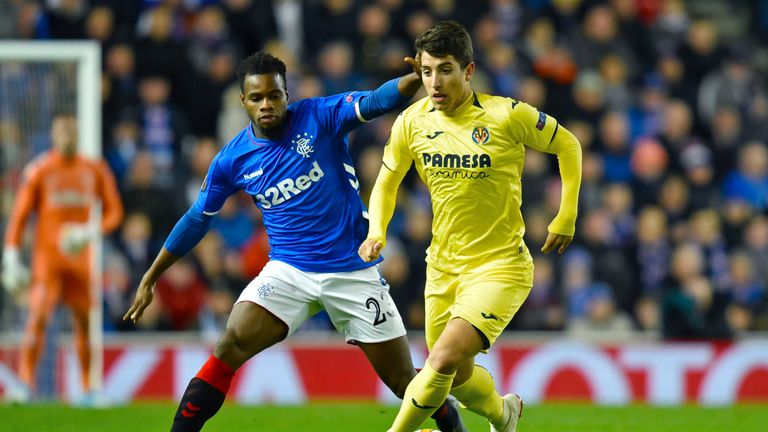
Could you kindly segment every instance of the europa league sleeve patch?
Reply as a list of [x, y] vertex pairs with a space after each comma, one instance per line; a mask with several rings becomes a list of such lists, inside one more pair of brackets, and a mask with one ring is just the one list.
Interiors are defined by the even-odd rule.
[[539, 111], [538, 122], [537, 120], [536, 128], [541, 131], [545, 127], [546, 121], [546, 114], [541, 111]]

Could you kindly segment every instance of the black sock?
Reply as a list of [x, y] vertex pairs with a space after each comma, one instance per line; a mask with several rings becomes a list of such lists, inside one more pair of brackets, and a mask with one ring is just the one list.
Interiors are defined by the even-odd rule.
[[171, 428], [171, 432], [197, 432], [201, 430], [204, 423], [214, 415], [221, 407], [224, 401], [226, 395], [215, 387], [199, 378], [193, 378], [188, 385], [182, 397]]

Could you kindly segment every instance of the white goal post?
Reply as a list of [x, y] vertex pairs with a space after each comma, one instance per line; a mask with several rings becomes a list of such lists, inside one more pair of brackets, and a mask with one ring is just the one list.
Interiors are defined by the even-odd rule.
[[[9, 41], [0, 41], [0, 67], [6, 63], [74, 62], [76, 66], [76, 112], [79, 134], [78, 148], [80, 153], [90, 158], [99, 158], [102, 154], [101, 83], [101, 53], [99, 44], [94, 41]], [[103, 378], [102, 265], [102, 249], [101, 238], [93, 243], [92, 278], [92, 293], [93, 302], [90, 313], [90, 341], [92, 354], [91, 365], [91, 376], [92, 388], [97, 391], [101, 390]], [[94, 221], [99, 222], [101, 218], [98, 206], [93, 206], [96, 208], [92, 217]]]

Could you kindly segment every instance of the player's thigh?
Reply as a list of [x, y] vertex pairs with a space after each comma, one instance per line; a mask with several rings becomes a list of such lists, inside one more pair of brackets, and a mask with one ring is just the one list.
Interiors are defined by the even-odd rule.
[[388, 341], [406, 335], [402, 319], [389, 293], [389, 286], [379, 273], [377, 265], [368, 268], [350, 272], [329, 273], [325, 274], [320, 299], [332, 322], [338, 331], [344, 335], [346, 341], [352, 343], [358, 342], [373, 343]]
[[451, 308], [455, 301], [456, 291], [458, 284], [458, 275], [449, 273], [443, 272], [431, 266], [427, 266], [426, 283], [424, 292], [425, 298], [425, 335], [427, 347], [431, 350], [437, 340], [442, 333], [451, 318]]
[[288, 333], [288, 327], [282, 320], [261, 306], [250, 302], [244, 301], [234, 305], [233, 309], [228, 319], [227, 325], [224, 333], [216, 345], [214, 353], [218, 358], [232, 366], [238, 367], [252, 356], [273, 345], [285, 339]]
[[406, 336], [402, 336], [391, 340], [375, 343], [369, 343], [357, 342], [362, 351], [363, 351], [379, 377], [397, 394], [401, 391], [404, 391], [407, 385], [416, 374], [410, 353], [409, 345]]
[[47, 265], [46, 261], [36, 260], [33, 264], [33, 273], [29, 296], [29, 312], [30, 322], [38, 322], [42, 323], [47, 322], [54, 312], [61, 299], [63, 283], [61, 272], [57, 267]]
[[61, 284], [62, 302], [75, 313], [87, 315], [92, 302], [92, 292], [90, 270], [87, 265], [84, 265], [65, 269], [61, 273]]
[[527, 261], [518, 265], [508, 265], [504, 267], [494, 267], [490, 266], [461, 276], [455, 302], [451, 310], [454, 317], [460, 317], [473, 325], [484, 339], [484, 353], [503, 331], [523, 304], [529, 293], [532, 285], [533, 265]]
[[269, 261], [258, 276], [246, 286], [235, 303], [249, 302], [260, 306], [277, 318], [288, 327], [288, 335], [292, 334], [310, 317], [322, 309], [319, 300], [319, 285], [312, 273], [304, 272], [280, 261]]

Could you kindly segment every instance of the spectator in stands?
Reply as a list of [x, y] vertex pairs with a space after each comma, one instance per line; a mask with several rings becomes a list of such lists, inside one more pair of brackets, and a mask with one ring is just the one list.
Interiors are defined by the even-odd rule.
[[178, 160], [181, 155], [181, 140], [186, 135], [188, 128], [187, 119], [184, 113], [170, 101], [171, 81], [161, 76], [149, 76], [142, 79], [139, 85], [140, 105], [138, 115], [138, 123], [141, 129], [141, 137], [142, 147], [152, 155], [157, 182], [163, 187], [169, 188], [174, 184]]
[[695, 138], [692, 134], [693, 122], [693, 116], [690, 107], [683, 100], [668, 99], [664, 105], [661, 129], [656, 136], [660, 143], [663, 145], [669, 156], [669, 167], [671, 172], [676, 173], [682, 173], [681, 158], [681, 154], [686, 147], [695, 142]]
[[128, 211], [118, 234], [113, 241], [113, 246], [127, 259], [130, 271], [132, 287], [140, 280], [144, 269], [153, 255], [159, 248], [158, 240], [152, 238], [152, 221], [146, 214], [139, 211]]
[[765, 264], [768, 260], [768, 219], [764, 216], [755, 216], [749, 223], [743, 233], [743, 243], [753, 261], [753, 267], [757, 273], [757, 278], [761, 286], [768, 289], [768, 268]]
[[730, 172], [724, 181], [723, 190], [724, 200], [736, 199], [742, 200], [758, 211], [768, 210], [768, 150], [763, 142], [754, 141], [746, 144], [739, 151], [739, 161], [738, 168]]
[[715, 173], [711, 153], [708, 147], [698, 141], [694, 141], [684, 148], [680, 154], [680, 162], [685, 178], [689, 185], [690, 197], [690, 204], [693, 211], [709, 208], [716, 208], [720, 201], [719, 196], [715, 182]]
[[660, 208], [648, 205], [641, 210], [638, 218], [637, 241], [635, 255], [637, 262], [638, 269], [637, 273], [640, 278], [640, 295], [660, 299], [663, 285], [668, 276], [669, 267], [668, 266], [671, 253], [671, 243], [668, 237], [667, 222], [666, 216]]
[[633, 96], [629, 86], [629, 77], [626, 63], [622, 58], [614, 54], [609, 54], [599, 60], [598, 66], [598, 70], [604, 86], [604, 92], [607, 109], [625, 112], [630, 108], [633, 102]]
[[187, 258], [182, 258], [173, 266], [166, 271], [158, 280], [155, 291], [158, 301], [158, 307], [160, 311], [159, 330], [189, 331], [199, 329], [199, 322], [200, 314], [205, 305], [208, 288], [192, 262]]
[[267, 41], [275, 37], [278, 33], [273, 1], [245, 0], [223, 0], [220, 4], [233, 39], [241, 43], [244, 53], [251, 53], [260, 50]]
[[632, 150], [630, 161], [630, 166], [633, 178], [631, 182], [632, 189], [635, 199], [635, 210], [640, 209], [648, 205], [653, 205], [656, 201], [659, 192], [664, 181], [668, 170], [669, 158], [668, 154], [664, 147], [656, 140], [648, 137], [640, 138], [636, 141]]
[[142, 150], [134, 157], [128, 173], [124, 179], [121, 187], [126, 213], [141, 213], [146, 215], [151, 224], [152, 228], [150, 235], [151, 239], [159, 239], [167, 236], [184, 207], [179, 195], [166, 188], [160, 186], [157, 175], [152, 155]]
[[[718, 68], [724, 56], [724, 51], [720, 44], [719, 35], [716, 27], [712, 21], [702, 19], [693, 22], [688, 29], [685, 42], [679, 46], [677, 54], [682, 62], [685, 66], [684, 76], [686, 81], [698, 88], [706, 75], [710, 72]], [[694, 107], [698, 105], [698, 94], [695, 101], [691, 101]]]
[[710, 282], [703, 276], [704, 268], [704, 257], [697, 246], [690, 244], [685, 244], [678, 247], [673, 254], [671, 276], [667, 286], [662, 309], [662, 336], [666, 339], [682, 339], [721, 338], [729, 336], [729, 330], [726, 325], [723, 307], [722, 296], [715, 296]]
[[631, 181], [632, 175], [630, 164], [631, 153], [629, 124], [626, 117], [622, 112], [612, 111], [600, 118], [599, 141], [603, 157], [604, 175], [603, 179], [607, 182], [620, 182], [627, 183]]
[[334, 41], [322, 47], [318, 57], [318, 67], [319, 75], [324, 87], [329, 94], [336, 94], [350, 88], [358, 88], [365, 87], [363, 76], [359, 72], [354, 69], [354, 52], [352, 47], [348, 41]]
[[590, 299], [587, 305], [587, 314], [582, 317], [570, 320], [567, 330], [571, 335], [582, 338], [599, 337], [609, 337], [619, 340], [624, 340], [629, 337], [633, 329], [633, 324], [627, 313], [617, 309], [615, 302], [609, 290], [605, 290], [597, 293]]
[[162, 76], [179, 86], [183, 81], [184, 76], [189, 70], [189, 64], [186, 58], [186, 43], [182, 40], [178, 40], [173, 36], [174, 26], [173, 10], [169, 6], [162, 5], [145, 11], [140, 20], [137, 35], [137, 41], [135, 47], [137, 62], [137, 71], [140, 76]]
[[752, 258], [746, 250], [737, 250], [729, 255], [730, 279], [728, 288], [734, 302], [735, 303], [744, 307], [751, 313], [757, 313], [764, 305], [766, 298], [766, 289], [764, 285], [761, 285], [756, 272]]
[[105, 68], [103, 76], [105, 90], [102, 98], [104, 131], [110, 133], [115, 124], [137, 110], [139, 104], [138, 83], [135, 68], [135, 53], [133, 47], [128, 44], [120, 43], [112, 46], [105, 54]]
[[658, 203], [660, 207], [664, 212], [668, 220], [669, 234], [674, 242], [682, 241], [687, 231], [687, 220], [691, 213], [690, 204], [690, 192], [688, 184], [679, 176], [671, 176], [664, 181], [658, 196]]
[[612, 229], [615, 237], [614, 244], [619, 248], [627, 248], [634, 244], [634, 240], [636, 237], [637, 221], [633, 211], [634, 206], [633, 201], [634, 199], [632, 190], [626, 183], [613, 183], [606, 186], [603, 192], [603, 208], [611, 219]]
[[611, 296], [610, 287], [603, 282], [597, 281], [593, 278], [593, 262], [589, 254], [584, 249], [573, 249], [564, 255], [563, 266], [563, 276], [564, 294], [567, 307], [569, 326], [573, 320], [585, 318], [589, 313], [590, 304], [596, 298], [600, 296]]
[[732, 46], [721, 67], [705, 75], [699, 88], [697, 109], [702, 120], [707, 121], [711, 120], [719, 106], [729, 106], [734, 108], [742, 114], [746, 114], [756, 98], [766, 98], [766, 92], [765, 85], [761, 77], [757, 76], [754, 69], [749, 62], [748, 48], [741, 42], [737, 45]]
[[712, 288], [717, 291], [725, 291], [730, 284], [728, 268], [728, 259], [724, 240], [722, 236], [720, 216], [715, 209], [705, 209], [694, 212], [689, 219], [689, 234], [687, 240], [699, 247], [704, 259], [702, 274], [711, 281]]
[[526, 307], [519, 311], [511, 325], [513, 329], [543, 331], [558, 331], [564, 329], [567, 316], [562, 304], [561, 296], [558, 291], [558, 287], [554, 264], [552, 258], [542, 254], [538, 254], [533, 257], [534, 263], [534, 285], [526, 301]]

